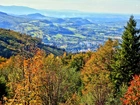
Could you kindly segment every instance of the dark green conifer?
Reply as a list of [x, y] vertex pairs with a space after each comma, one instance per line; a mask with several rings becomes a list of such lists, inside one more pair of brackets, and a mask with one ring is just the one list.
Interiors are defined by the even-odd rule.
[[128, 85], [129, 85], [130, 80], [131, 80], [133, 75], [136, 74], [140, 74], [140, 30], [136, 28], [136, 21], [135, 21], [133, 16], [132, 15], [127, 23], [127, 27], [126, 25], [124, 32], [122, 36], [122, 41], [117, 52], [115, 56], [114, 63], [113, 61], [112, 67], [111, 78], [115, 85], [118, 90], [120, 85], [121, 86], [124, 83]]

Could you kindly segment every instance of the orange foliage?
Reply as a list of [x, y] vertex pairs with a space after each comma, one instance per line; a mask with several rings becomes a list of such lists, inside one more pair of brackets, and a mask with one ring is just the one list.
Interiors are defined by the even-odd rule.
[[[12, 57], [5, 62], [4, 61], [0, 67], [1, 70], [7, 74], [8, 82], [7, 81], [7, 86], [10, 88], [12, 96], [11, 99], [7, 100], [9, 101], [6, 103], [15, 104], [20, 103], [25, 104], [36, 105], [34, 104], [40, 105], [41, 102], [39, 96], [39, 88], [41, 85], [41, 79], [45, 71], [43, 69], [43, 65], [44, 53], [40, 50], [38, 50], [33, 58], [28, 58], [28, 59], [24, 57], [17, 55], [19, 56]], [[8, 100], [13, 100], [11, 101]]]
[[132, 78], [134, 79], [130, 82], [130, 86], [129, 86], [127, 91], [123, 98], [121, 99], [123, 103], [123, 105], [140, 105], [140, 75], [136, 75]]

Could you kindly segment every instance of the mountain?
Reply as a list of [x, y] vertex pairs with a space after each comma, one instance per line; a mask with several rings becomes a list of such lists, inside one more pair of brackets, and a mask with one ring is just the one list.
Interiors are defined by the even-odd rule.
[[0, 56], [2, 56], [8, 58], [13, 55], [22, 54], [31, 56], [33, 54], [32, 51], [33, 50], [39, 48], [45, 51], [47, 54], [52, 53], [55, 55], [62, 55], [64, 52], [65, 51], [54, 46], [52, 46], [44, 45], [41, 41], [41, 39], [33, 37], [13, 31], [12, 30], [0, 29]]
[[4, 6], [0, 5], [0, 11], [5, 12], [9, 14], [23, 15], [24, 13], [24, 15], [27, 14], [39, 13], [43, 12], [43, 11], [32, 8], [24, 6]]
[[9, 15], [7, 13], [1, 12], [0, 11], [0, 15]]
[[17, 16], [13, 16], [3, 12], [0, 12], [0, 27], [3, 28], [13, 28], [14, 25], [14, 27], [20, 23], [22, 23], [30, 21], [30, 19], [20, 17], [20, 18]]
[[32, 19], [46, 19], [47, 17], [39, 13], [33, 13], [35, 14], [22, 15], [18, 16], [20, 17]]
[[35, 13], [33, 14], [28, 14], [27, 16], [33, 19], [45, 19], [47, 17], [39, 13]]
[[84, 17], [88, 15], [87, 13], [84, 13], [80, 11], [72, 10], [46, 10], [36, 9], [24, 6], [14, 6], [16, 5], [10, 6], [6, 6], [0, 5], [0, 11], [5, 12], [9, 14], [21, 15], [25, 15], [38, 13], [42, 14], [46, 16], [53, 17], [61, 18], [72, 17]]
[[[74, 22], [70, 20], [66, 21], [67, 19], [56, 18], [48, 17], [47, 17], [39, 13], [25, 15], [15, 16], [10, 15], [2, 12], [0, 15], [0, 28], [4, 28], [14, 30], [19, 32], [28, 34], [29, 35], [37, 37], [42, 38], [45, 36], [49, 35], [64, 34], [74, 34], [73, 31], [70, 30], [64, 27], [59, 25], [60, 23], [63, 24], [68, 23], [72, 23]], [[80, 21], [82, 21], [81, 19]], [[52, 37], [51, 35], [50, 37]], [[80, 22], [79, 23], [80, 25]]]

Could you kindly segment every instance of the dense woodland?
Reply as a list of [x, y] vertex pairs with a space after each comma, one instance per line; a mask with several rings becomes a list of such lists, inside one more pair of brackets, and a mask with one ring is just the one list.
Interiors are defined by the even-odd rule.
[[[133, 16], [131, 16], [128, 22], [122, 35], [122, 41], [120, 42], [116, 40], [109, 39], [94, 52], [90, 51], [85, 53], [71, 54], [65, 53], [60, 56], [56, 56], [53, 54], [46, 54], [45, 50], [43, 50], [38, 47], [27, 51], [32, 51], [33, 49], [33, 54], [31, 56], [27, 56], [25, 51], [21, 54], [16, 53], [6, 59], [5, 55], [0, 57], [0, 96], [1, 104], [8, 105], [139, 105], [140, 103], [140, 30], [136, 28], [136, 22]], [[1, 38], [4, 42], [7, 43], [7, 41]], [[1, 28], [0, 32], [1, 34], [2, 30]], [[0, 52], [1, 54], [3, 51]], [[26, 46], [26, 44], [23, 45]]]

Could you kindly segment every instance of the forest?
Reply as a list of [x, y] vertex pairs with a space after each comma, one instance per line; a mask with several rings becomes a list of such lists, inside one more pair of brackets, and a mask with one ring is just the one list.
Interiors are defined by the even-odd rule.
[[[136, 22], [133, 16], [131, 16], [125, 27], [122, 37], [121, 41], [109, 39], [95, 51], [90, 51], [83, 53], [77, 53], [73, 54], [65, 52], [61, 55], [54, 55], [53, 52], [46, 54], [45, 50], [38, 47], [36, 47], [30, 50], [32, 54], [27, 56], [26, 51], [22, 53], [17, 53], [7, 57], [1, 55], [0, 60], [0, 105], [140, 105], [140, 29], [137, 29]], [[23, 44], [24, 47], [27, 44]]]

